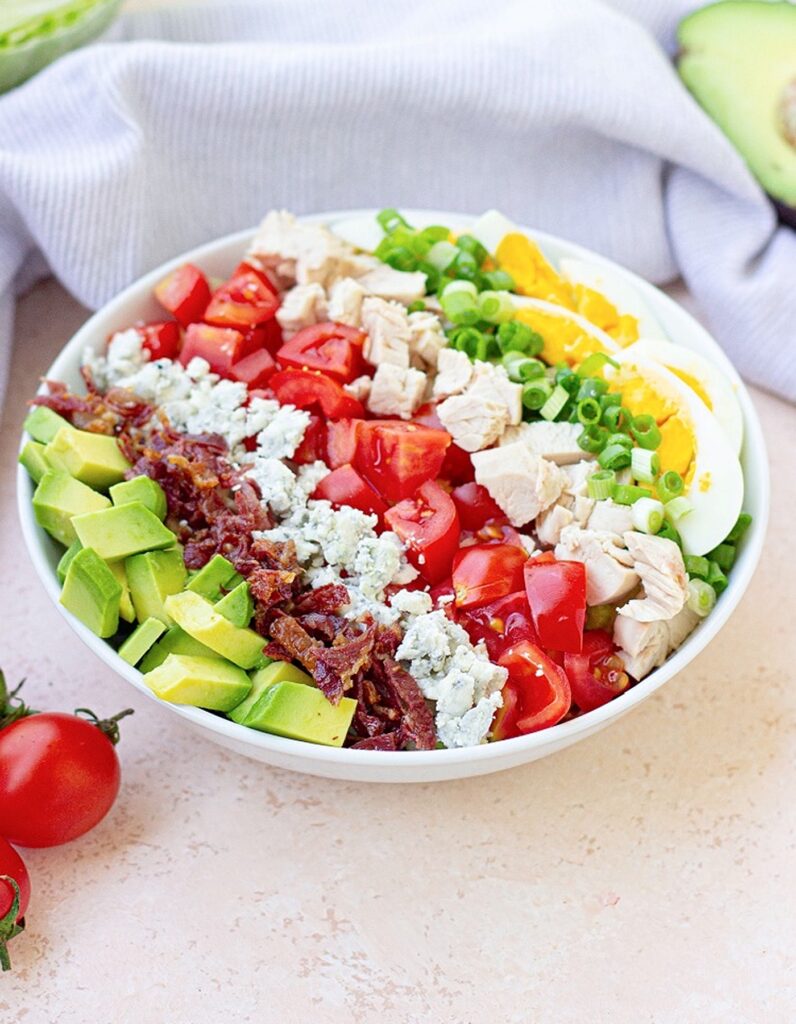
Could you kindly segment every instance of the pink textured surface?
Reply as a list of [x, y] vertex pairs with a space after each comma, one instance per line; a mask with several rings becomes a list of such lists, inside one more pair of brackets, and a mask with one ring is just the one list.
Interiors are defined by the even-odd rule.
[[796, 780], [796, 606], [790, 553], [796, 495], [793, 447], [796, 411], [760, 393], [755, 396], [770, 442], [773, 476], [772, 526], [761, 567], [740, 608], [716, 643], [645, 705], [598, 736], [551, 758], [502, 775], [434, 786], [365, 787], [284, 773], [230, 754], [190, 734], [91, 657], [48, 601], [25, 556], [14, 508], [14, 461], [25, 400], [34, 391], [37, 376], [87, 314], [49, 281], [21, 303], [12, 381], [3, 420], [0, 651], [9, 680], [28, 676], [28, 697], [37, 707], [137, 708], [122, 730], [123, 790], [112, 815], [90, 835], [59, 850], [23, 851], [35, 886], [27, 933], [13, 942], [14, 972], [0, 980], [0, 1019], [5, 1024], [151, 1024], [229, 1020], [237, 1022], [473, 1022], [723, 1024], [796, 1018], [792, 869], [796, 832], [792, 796]]

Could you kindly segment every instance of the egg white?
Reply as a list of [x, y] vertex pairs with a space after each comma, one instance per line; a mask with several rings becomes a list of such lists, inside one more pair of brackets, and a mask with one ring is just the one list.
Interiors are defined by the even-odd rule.
[[640, 337], [667, 340], [667, 335], [641, 296], [632, 285], [621, 275], [609, 268], [572, 258], [563, 258], [560, 262], [559, 271], [562, 277], [571, 284], [578, 284], [597, 292], [605, 298], [616, 308], [620, 315], [625, 314], [635, 317], [638, 323]]
[[329, 229], [336, 235], [356, 248], [366, 252], [373, 252], [385, 236], [383, 229], [373, 216], [357, 216], [339, 220], [329, 224]]

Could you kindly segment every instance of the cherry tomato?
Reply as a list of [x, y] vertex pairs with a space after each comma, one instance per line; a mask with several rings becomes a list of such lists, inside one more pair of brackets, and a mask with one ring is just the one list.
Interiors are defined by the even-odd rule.
[[405, 544], [409, 561], [414, 565], [425, 580], [432, 584], [438, 583], [450, 574], [451, 562], [459, 543], [459, 524], [456, 509], [449, 495], [434, 480], [428, 480], [419, 487], [415, 495], [400, 502], [385, 513], [385, 523]]
[[164, 358], [175, 359], [179, 351], [181, 340], [181, 333], [179, 325], [175, 320], [139, 324], [136, 328], [143, 339], [143, 348], [149, 352], [151, 360]]
[[[29, 876], [24, 863], [14, 848], [4, 839], [0, 838], [0, 877], [0, 890], [0, 966], [4, 972], [11, 967], [6, 946], [7, 941], [21, 931], [21, 924], [30, 901], [31, 888]], [[17, 913], [12, 921], [10, 914], [16, 894], [8, 879], [15, 880], [19, 890], [19, 905]]]
[[564, 655], [564, 667], [570, 682], [573, 701], [583, 713], [604, 705], [629, 687], [629, 679], [610, 634], [602, 630], [589, 630], [584, 635], [581, 654], [568, 653]]
[[264, 348], [247, 355], [232, 365], [229, 372], [230, 378], [236, 381], [245, 383], [250, 388], [260, 388], [265, 385], [275, 371], [275, 365], [274, 360], [268, 351]]
[[332, 420], [347, 418], [360, 418], [364, 416], [364, 410], [361, 403], [345, 392], [340, 384], [318, 371], [295, 369], [287, 369], [275, 373], [269, 382], [281, 404], [291, 404], [301, 409], [319, 408], [325, 417]]
[[531, 641], [521, 640], [501, 654], [498, 664], [508, 669], [509, 677], [502, 691], [504, 704], [498, 711], [492, 729], [493, 739], [505, 739], [541, 730], [557, 723], [566, 715], [571, 706], [571, 695], [569, 682], [565, 672]]
[[526, 551], [519, 532], [504, 518], [490, 520], [477, 530], [462, 530], [462, 547], [466, 544], [507, 544]]
[[542, 646], [561, 652], [579, 653], [582, 647], [586, 610], [586, 575], [584, 563], [575, 561], [560, 561], [542, 556], [527, 560], [524, 573], [526, 589], [535, 627], [538, 633]]
[[362, 349], [365, 338], [364, 333], [352, 327], [332, 322], [324, 322], [301, 329], [277, 352], [277, 361], [283, 366], [319, 370], [341, 383], [349, 383], [364, 372]]
[[120, 767], [113, 740], [118, 737], [117, 721], [120, 716], [101, 723], [65, 713], [47, 712], [18, 719], [0, 731], [0, 835], [21, 846], [44, 847], [62, 844], [83, 835], [104, 818], [115, 800], [120, 784]]
[[350, 464], [336, 468], [321, 480], [312, 496], [317, 499], [326, 499], [336, 506], [347, 505], [369, 514], [374, 513], [381, 519], [387, 511], [387, 507], [380, 495]]
[[187, 327], [183, 344], [178, 360], [186, 367], [193, 358], [197, 357], [207, 360], [212, 371], [227, 378], [231, 373], [232, 367], [242, 359], [245, 338], [243, 333], [233, 328], [226, 328], [200, 323], [192, 323]]
[[183, 327], [202, 319], [211, 297], [209, 285], [205, 276], [197, 267], [191, 264], [186, 264], [173, 271], [157, 284], [154, 290], [157, 300]]
[[450, 578], [446, 578], [429, 589], [429, 596], [431, 597], [433, 608], [438, 610], [442, 610], [448, 619], [454, 621], [457, 619], [454, 601], [454, 595], [452, 582]]
[[[469, 453], [452, 442], [445, 452], [445, 456], [439, 472], [440, 477], [455, 485], [466, 483], [474, 480], [474, 470]], [[432, 403], [427, 403], [416, 411], [413, 417], [413, 421], [427, 427], [443, 431], [445, 430], [436, 410], [436, 405]]]
[[238, 266], [231, 277], [214, 292], [204, 314], [204, 320], [219, 327], [233, 327], [241, 329], [254, 328], [267, 321], [272, 319], [280, 303], [279, 295], [265, 274], [244, 262]]
[[538, 644], [538, 638], [532, 623], [527, 597], [523, 589], [480, 607], [468, 609], [460, 614], [459, 621], [467, 631], [473, 643], [484, 642], [491, 660], [496, 662], [507, 648], [522, 638]]
[[496, 543], [492, 544], [478, 544], [460, 549], [453, 558], [452, 577], [457, 608], [464, 609], [486, 604], [520, 589], [523, 585], [523, 570], [528, 557], [523, 549], [510, 545]]
[[486, 524], [489, 520], [503, 517], [503, 513], [483, 486], [472, 481], [454, 488], [451, 493], [451, 497], [457, 508], [462, 529], [477, 531]]
[[310, 416], [310, 421], [304, 433], [302, 440], [292, 458], [297, 464], [309, 464], [314, 462], [327, 460], [327, 425], [320, 415], [313, 413]]
[[426, 481], [436, 479], [451, 439], [447, 432], [394, 420], [370, 420], [360, 424], [354, 464], [388, 501], [397, 502], [414, 495], [420, 485]]

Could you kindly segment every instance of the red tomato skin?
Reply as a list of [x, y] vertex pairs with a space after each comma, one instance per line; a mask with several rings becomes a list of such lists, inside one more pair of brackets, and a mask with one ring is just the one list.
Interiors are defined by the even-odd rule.
[[484, 642], [491, 660], [497, 662], [506, 649], [522, 639], [526, 639], [538, 645], [538, 638], [532, 623], [530, 611], [525, 590], [517, 591], [481, 607], [469, 609], [458, 616], [460, 623], [467, 631], [473, 643]]
[[229, 376], [234, 380], [245, 383], [247, 387], [257, 389], [263, 387], [275, 371], [275, 362], [265, 348], [248, 354], [231, 366]]
[[389, 502], [396, 503], [413, 496], [421, 484], [437, 477], [450, 441], [450, 435], [443, 431], [397, 420], [369, 420], [360, 425], [354, 463], [359, 470]]
[[467, 546], [460, 549], [453, 558], [452, 577], [457, 609], [465, 609], [487, 604], [518, 590], [523, 586], [523, 570], [528, 557], [525, 551], [512, 545], [492, 543]]
[[194, 322], [201, 320], [211, 297], [210, 288], [206, 278], [200, 269], [191, 264], [185, 264], [173, 271], [157, 284], [154, 290], [156, 298], [163, 308], [173, 315], [180, 325], [185, 327]]
[[277, 353], [277, 360], [281, 366], [317, 370], [342, 383], [349, 383], [364, 372], [362, 353], [365, 335], [362, 331], [345, 325], [329, 321], [307, 327], [299, 331], [283, 345]]
[[164, 359], [173, 359], [177, 357], [181, 343], [181, 333], [179, 325], [175, 320], [168, 320], [137, 325], [137, 329], [143, 340], [143, 348], [149, 352], [151, 360]]
[[120, 766], [114, 746], [97, 726], [77, 716], [49, 711], [20, 719], [0, 731], [0, 833], [14, 843], [25, 847], [48, 847], [71, 841], [93, 828], [109, 811], [118, 793], [120, 782]]
[[[24, 916], [30, 901], [31, 889], [30, 879], [26, 866], [17, 852], [5, 839], [0, 838], [0, 875], [5, 875], [14, 879], [19, 887], [19, 911], [16, 920], [20, 921]], [[4, 917], [11, 908], [14, 896], [13, 888], [5, 881], [0, 881], [0, 918]]]
[[442, 610], [446, 616], [452, 621], [456, 621], [457, 617], [455, 608], [453, 586], [450, 577], [444, 579], [429, 589], [429, 594], [432, 600], [432, 605], [435, 610]]
[[317, 371], [304, 370], [292, 368], [276, 372], [269, 382], [281, 404], [290, 404], [303, 409], [319, 407], [324, 416], [332, 420], [347, 418], [361, 418], [365, 415], [361, 403], [345, 392], [339, 383]]
[[516, 547], [527, 553], [526, 549], [522, 542], [519, 532], [504, 518], [490, 520], [476, 531], [463, 531], [463, 540], [473, 543], [486, 544], [504, 544]]
[[321, 480], [313, 494], [312, 498], [329, 500], [335, 507], [348, 506], [369, 514], [375, 514], [381, 519], [387, 511], [387, 507], [382, 498], [368, 482], [350, 465], [345, 465], [335, 469]]
[[569, 683], [566, 673], [547, 656], [538, 646], [527, 640], [521, 640], [504, 651], [498, 663], [509, 670], [509, 677], [503, 689], [504, 707], [498, 710], [492, 731], [493, 739], [505, 739], [545, 729], [559, 722], [570, 709], [572, 701]]
[[277, 320], [274, 318], [245, 331], [244, 334], [245, 340], [242, 353], [244, 356], [265, 348], [274, 359], [278, 350], [282, 347], [283, 341], [281, 328]]
[[[438, 476], [454, 485], [464, 484], [474, 480], [474, 470], [469, 453], [452, 442], [446, 451]], [[425, 426], [443, 431], [447, 433], [436, 411], [435, 403], [427, 403], [416, 411], [413, 417], [413, 421]]]
[[541, 556], [527, 560], [524, 573], [526, 589], [535, 627], [543, 647], [566, 653], [581, 653], [586, 611], [586, 571], [582, 562], [550, 560]]
[[222, 327], [234, 327], [240, 329], [254, 328], [272, 318], [280, 304], [279, 296], [265, 275], [246, 263], [241, 263], [236, 269], [231, 277], [214, 292], [206, 308], [204, 315], [206, 322]]
[[490, 520], [503, 517], [503, 513], [482, 485], [473, 481], [455, 487], [450, 494], [457, 508], [462, 529], [478, 531]]
[[194, 323], [187, 327], [183, 344], [179, 357], [180, 362], [184, 367], [195, 357], [203, 358], [209, 363], [212, 371], [224, 377], [230, 377], [233, 365], [240, 361], [245, 336], [236, 329], [219, 327], [206, 324]]
[[316, 461], [327, 461], [327, 425], [319, 414], [311, 413], [310, 420], [301, 442], [291, 460], [299, 464], [310, 464]]
[[[605, 676], [606, 661], [614, 656], [617, 649], [610, 634], [602, 630], [589, 630], [584, 635], [583, 648], [580, 654], [564, 654], [564, 667], [570, 682], [573, 702], [584, 713], [595, 709], [612, 700], [628, 687], [629, 679], [624, 672], [617, 672], [613, 681]], [[602, 675], [598, 678], [596, 669], [602, 669]]]
[[386, 512], [385, 523], [405, 544], [407, 557], [426, 581], [433, 585], [438, 583], [450, 575], [451, 561], [458, 547], [460, 529], [456, 509], [449, 496], [435, 481], [429, 480], [422, 484], [414, 497], [405, 499]]

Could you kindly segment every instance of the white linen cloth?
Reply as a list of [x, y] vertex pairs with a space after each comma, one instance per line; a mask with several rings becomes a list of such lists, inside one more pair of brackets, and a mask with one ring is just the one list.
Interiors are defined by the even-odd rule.
[[357, 0], [263, 0], [249, 3], [203, 4], [127, 15], [107, 40], [61, 59], [27, 84], [0, 98], [0, 390], [5, 386], [14, 293], [48, 267], [81, 302], [95, 308], [149, 268], [195, 244], [255, 223], [272, 206], [303, 212], [364, 206], [416, 206], [474, 212], [495, 206], [520, 223], [555, 232], [598, 250], [660, 284], [682, 275], [708, 315], [710, 326], [747, 379], [796, 401], [796, 232], [776, 225], [772, 209], [734, 149], [683, 88], [670, 61], [677, 19], [697, 4], [674, 0]]

